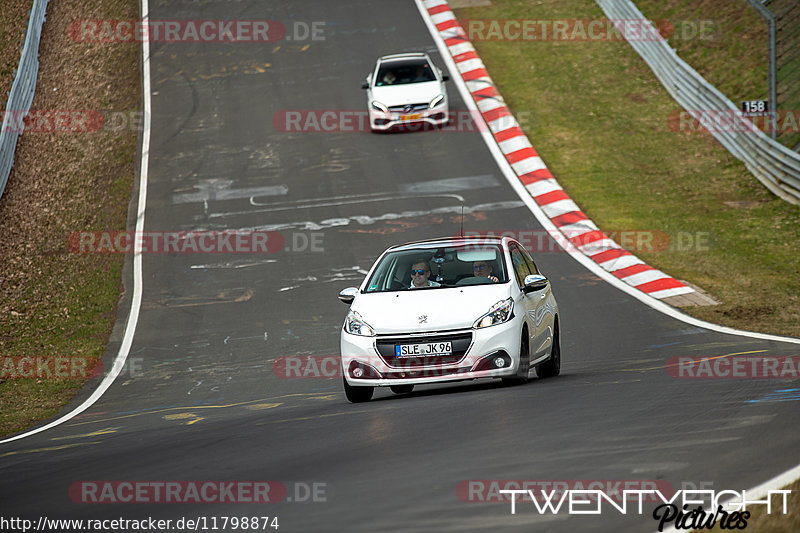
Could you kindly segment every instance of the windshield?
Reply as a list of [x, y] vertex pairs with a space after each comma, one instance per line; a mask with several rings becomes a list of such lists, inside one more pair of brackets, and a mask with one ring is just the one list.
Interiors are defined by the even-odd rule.
[[375, 86], [385, 86], [426, 82], [435, 81], [436, 77], [432, 69], [427, 60], [423, 59], [414, 59], [416, 60], [393, 61], [381, 64], [376, 79]]
[[382, 292], [410, 290], [436, 289], [469, 285], [493, 284], [497, 278], [497, 283], [504, 283], [508, 281], [507, 271], [502, 250], [498, 245], [478, 245], [439, 246], [387, 253], [376, 267], [366, 286], [366, 292]]

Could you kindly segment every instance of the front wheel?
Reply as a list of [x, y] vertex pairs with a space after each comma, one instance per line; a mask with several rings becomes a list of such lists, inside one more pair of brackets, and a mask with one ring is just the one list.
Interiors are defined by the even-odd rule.
[[344, 377], [343, 380], [344, 391], [347, 399], [352, 403], [356, 403], [367, 402], [373, 397], [374, 387], [370, 386], [353, 386], [348, 383]]
[[540, 365], [536, 367], [536, 373], [539, 378], [543, 378], [554, 377], [560, 374], [561, 357], [560, 348], [560, 335], [558, 322], [554, 325], [553, 344], [551, 350], [551, 355], [549, 359]]
[[527, 383], [529, 378], [528, 377], [530, 366], [529, 341], [527, 334], [524, 330], [520, 341], [519, 364], [518, 370], [515, 376], [502, 379], [507, 383], [522, 384]]

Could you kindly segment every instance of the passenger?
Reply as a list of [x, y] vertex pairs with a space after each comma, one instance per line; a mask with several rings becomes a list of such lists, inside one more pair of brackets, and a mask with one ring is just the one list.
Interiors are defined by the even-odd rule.
[[416, 70], [415, 76], [411, 83], [432, 81], [428, 74], [428, 73], [424, 67], [420, 66]]

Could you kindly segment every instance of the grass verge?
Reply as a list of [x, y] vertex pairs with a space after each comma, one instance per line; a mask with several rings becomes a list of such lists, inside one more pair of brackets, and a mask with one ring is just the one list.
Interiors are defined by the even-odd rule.
[[[13, 169], [4, 195], [0, 201], [0, 408], [0, 435], [12, 434], [58, 412], [84, 383], [105, 350], [116, 315], [116, 305], [121, 292], [122, 256], [71, 253], [66, 243], [69, 233], [85, 230], [125, 229], [135, 167], [138, 133], [105, 128], [92, 132], [78, 130], [55, 132], [31, 131], [20, 137]], [[32, 111], [136, 111], [140, 103], [140, 86], [137, 44], [99, 44], [77, 43], [69, 39], [68, 28], [72, 20], [89, 19], [129, 20], [138, 18], [138, 3], [130, 0], [67, 0], [49, 3], [40, 46], [40, 71]], [[59, 377], [58, 363], [66, 366], [66, 377]]]
[[[589, 217], [607, 232], [634, 230], [667, 234], [671, 245], [662, 250], [644, 248], [631, 251], [656, 268], [700, 286], [719, 301], [719, 305], [684, 309], [699, 318], [742, 329], [800, 336], [800, 258], [796, 244], [800, 239], [800, 210], [771, 195], [743, 166], [709, 135], [679, 130], [672, 119], [680, 109], [640, 58], [625, 41], [472, 40], [494, 80], [534, 146], [563, 187]], [[601, 19], [605, 16], [593, 0], [542, 0], [533, 5], [523, 0], [494, 0], [491, 6], [460, 9], [455, 12], [460, 19]]]

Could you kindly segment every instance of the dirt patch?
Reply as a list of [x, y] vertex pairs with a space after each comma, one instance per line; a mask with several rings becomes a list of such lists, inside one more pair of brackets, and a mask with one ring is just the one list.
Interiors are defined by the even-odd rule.
[[28, 11], [32, 5], [32, 1], [6, 0], [0, 0], [0, 95], [3, 95], [2, 101], [4, 110], [7, 96], [13, 82], [13, 71], [18, 67], [21, 49], [24, 42], [24, 35], [28, 20]]
[[771, 306], [764, 306], [757, 305], [753, 306], [735, 306], [722, 311], [721, 314], [727, 317], [738, 319], [756, 319], [766, 317], [775, 313], [776, 309]]

